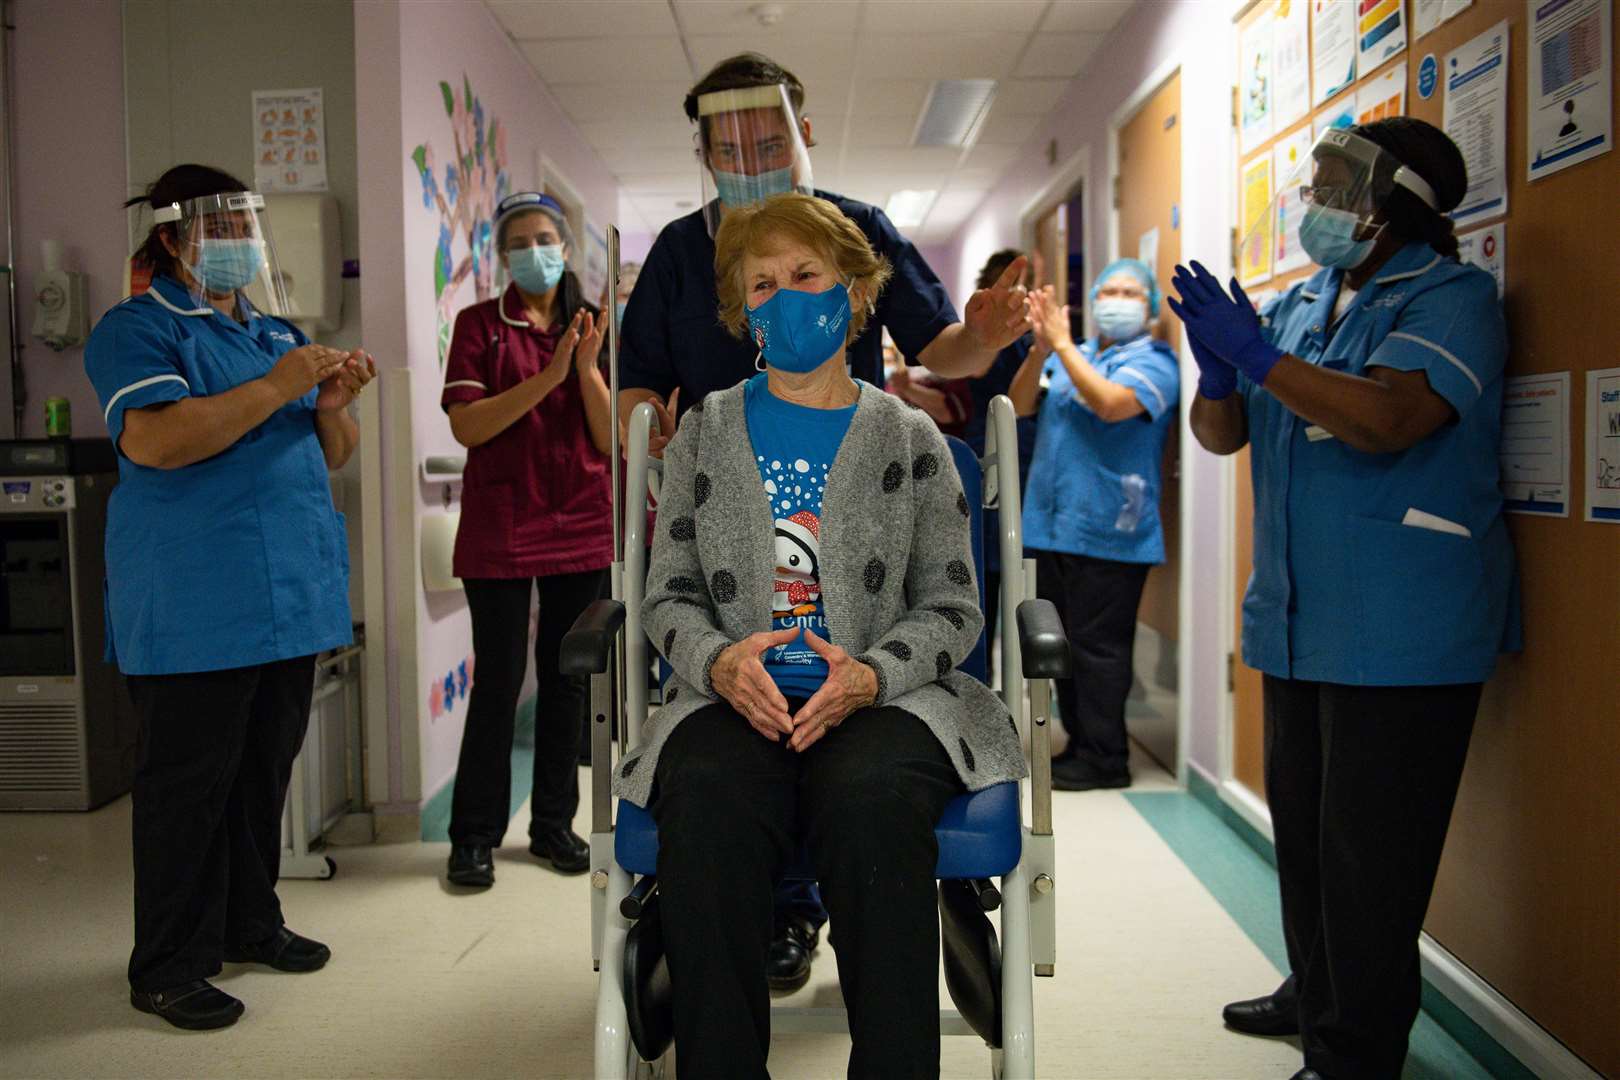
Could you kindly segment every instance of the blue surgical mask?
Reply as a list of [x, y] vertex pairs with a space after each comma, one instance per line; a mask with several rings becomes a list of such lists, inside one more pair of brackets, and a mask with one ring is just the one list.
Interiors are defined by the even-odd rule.
[[1094, 302], [1094, 316], [1099, 334], [1104, 338], [1114, 341], [1128, 340], [1140, 334], [1146, 325], [1147, 307], [1144, 301], [1127, 297], [1103, 297]]
[[530, 294], [543, 294], [551, 290], [561, 278], [565, 268], [561, 245], [543, 245], [524, 248], [512, 248], [507, 251], [509, 273], [521, 290]]
[[814, 370], [834, 355], [845, 342], [851, 313], [848, 290], [841, 282], [820, 294], [790, 289], [779, 289], [770, 299], [748, 313], [749, 326], [767, 365], [785, 372], [804, 373]]
[[258, 239], [211, 239], [200, 243], [196, 264], [187, 264], [187, 269], [205, 290], [217, 294], [233, 292], [246, 286], [258, 275], [265, 262], [264, 248]]
[[728, 208], [747, 206], [772, 196], [789, 192], [793, 189], [793, 170], [791, 166], [752, 175], [713, 170], [713, 175], [721, 202]]
[[1311, 205], [1307, 207], [1299, 231], [1300, 244], [1309, 257], [1320, 266], [1348, 270], [1353, 269], [1366, 260], [1374, 244], [1374, 239], [1355, 240], [1355, 235], [1361, 225], [1361, 219], [1355, 214], [1339, 209]]

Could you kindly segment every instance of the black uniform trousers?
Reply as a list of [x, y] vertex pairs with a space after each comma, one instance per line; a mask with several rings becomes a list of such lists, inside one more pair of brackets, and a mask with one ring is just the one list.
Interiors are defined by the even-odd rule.
[[282, 815], [292, 766], [308, 728], [314, 674], [314, 656], [212, 672], [128, 677], [127, 682], [140, 727], [132, 789], [135, 942], [127, 971], [132, 990], [152, 993], [219, 973], [226, 949], [260, 942], [283, 927], [283, 917], [275, 890], [279, 875]]
[[1275, 838], [1285, 936], [1307, 1065], [1336, 1080], [1398, 1080], [1420, 1004], [1419, 936], [1430, 899], [1480, 697], [1482, 684], [1415, 687], [1361, 687], [1264, 677], [1265, 779]]
[[948, 801], [965, 790], [949, 757], [924, 722], [893, 706], [859, 709], [802, 754], [761, 735], [723, 701], [684, 718], [660, 751], [651, 810], [659, 829], [659, 892], [674, 1003], [676, 1057], [683, 1077], [765, 1077], [770, 1036], [765, 957], [772, 934], [772, 888], [805, 844], [837, 931], [838, 972], [854, 1041], [847, 1073], [852, 1077], [936, 1077], [939, 1071], [937, 845], [934, 829]]
[[1103, 772], [1120, 775], [1128, 771], [1129, 748], [1124, 711], [1133, 680], [1133, 659], [1137, 614], [1150, 565], [1037, 550], [1037, 595], [1054, 603], [1067, 635], [1073, 659], [1072, 678], [1056, 681], [1060, 714], [1069, 737], [1068, 751]]
[[588, 678], [562, 676], [559, 669], [560, 642], [582, 611], [607, 593], [608, 569], [535, 578], [463, 579], [470, 612], [476, 663], [454, 785], [449, 835], [453, 844], [499, 846], [511, 816], [511, 760], [516, 709], [526, 670], [531, 597], [538, 586], [540, 609], [534, 655], [537, 684], [530, 836], [571, 825], [578, 806], [578, 758], [589, 705]]

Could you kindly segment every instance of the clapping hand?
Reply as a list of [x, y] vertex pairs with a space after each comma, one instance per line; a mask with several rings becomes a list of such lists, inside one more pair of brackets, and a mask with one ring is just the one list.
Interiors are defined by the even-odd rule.
[[975, 291], [968, 301], [964, 313], [964, 322], [968, 331], [983, 348], [997, 352], [1020, 338], [1030, 326], [1027, 292], [1021, 281], [1029, 262], [1026, 257], [1020, 256], [1009, 264], [995, 283], [988, 288]]
[[376, 375], [375, 359], [358, 348], [345, 354], [339, 353], [341, 360], [320, 384], [315, 407], [318, 412], [334, 412], [347, 408], [359, 395], [364, 388]]

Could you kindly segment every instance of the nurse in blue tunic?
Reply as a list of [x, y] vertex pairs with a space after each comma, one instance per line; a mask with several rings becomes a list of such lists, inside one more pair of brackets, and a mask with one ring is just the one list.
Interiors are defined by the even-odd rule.
[[1494, 279], [1461, 262], [1448, 217], [1469, 188], [1463, 158], [1448, 136], [1430, 125], [1404, 116], [1321, 136], [1298, 184], [1307, 206], [1300, 242], [1322, 269], [1256, 313], [1234, 280], [1230, 296], [1202, 266], [1177, 269], [1178, 302], [1201, 374], [1190, 423], [1201, 445], [1221, 455], [1250, 445], [1254, 496], [1254, 569], [1243, 607], [1243, 659], [1264, 674], [1265, 782], [1274, 829], [1290, 975], [1274, 994], [1226, 1006], [1226, 1023], [1247, 1033], [1302, 1036], [1306, 1078], [1398, 1078], [1419, 1004], [1418, 943], [1482, 690], [1499, 652], [1518, 647], [1514, 562], [1496, 479], [1507, 340]]
[[128, 969], [133, 1006], [185, 1029], [223, 1027], [241, 1015], [243, 1003], [208, 982], [224, 961], [260, 963], [283, 971], [312, 971], [327, 962], [329, 949], [286, 928], [277, 897], [281, 817], [291, 770], [310, 714], [315, 654], [351, 643], [346, 532], [330, 498], [328, 471], [342, 467], [359, 440], [348, 407], [376, 371], [368, 355], [318, 346], [287, 321], [261, 198], [231, 176], [197, 164], [166, 171], [144, 198], [155, 222], [142, 251], [154, 268], [150, 290], [113, 308], [99, 321], [86, 347], [85, 363], [119, 454], [120, 482], [112, 494], [106, 540], [108, 653], [124, 674], [141, 725], [132, 795], [135, 941]]

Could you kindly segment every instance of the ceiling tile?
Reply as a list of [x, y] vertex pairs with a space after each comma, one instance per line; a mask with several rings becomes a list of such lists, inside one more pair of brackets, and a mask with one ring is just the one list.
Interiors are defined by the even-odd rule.
[[567, 112], [577, 123], [592, 123], [619, 116], [668, 115], [672, 122], [686, 123], [681, 104], [688, 88], [686, 83], [613, 83], [584, 83], [550, 84], [550, 89]]
[[620, 114], [610, 119], [594, 120], [576, 124], [588, 142], [599, 151], [614, 149], [645, 149], [659, 151], [677, 151], [690, 155], [694, 147], [692, 125], [682, 116], [673, 116], [667, 120], [638, 119]]
[[694, 196], [700, 185], [700, 176], [697, 170], [674, 169], [660, 172], [626, 171], [618, 174], [619, 181], [634, 195], [655, 194]]
[[[686, 35], [748, 35], [758, 43], [753, 48], [779, 60], [766, 46], [774, 39], [781, 40], [799, 32], [855, 32], [860, 5], [858, 0], [781, 0], [769, 4], [756, 0], [675, 0], [675, 7]], [[780, 21], [770, 26], [764, 25], [750, 8], [774, 7], [781, 11]]]
[[920, 79], [876, 79], [869, 81], [863, 80], [857, 87], [857, 103], [860, 114], [867, 117], [890, 116], [903, 116], [915, 119], [922, 108], [931, 86], [931, 81]]
[[609, 169], [618, 174], [641, 173], [672, 173], [689, 170], [694, 183], [699, 175], [699, 163], [690, 151], [670, 149], [657, 150], [631, 147], [597, 148], [597, 152]]
[[902, 67], [907, 75], [929, 79], [1002, 78], [1021, 51], [1027, 35], [1004, 33], [974, 33], [970, 34], [871, 34], [861, 36], [859, 63], [886, 71]]
[[519, 40], [594, 37], [611, 35], [676, 37], [677, 30], [667, 4], [662, 0], [614, 0], [610, 4], [598, 0], [486, 0], [487, 6], [510, 35]]
[[877, 174], [888, 172], [917, 174], [924, 173], [935, 175], [941, 182], [955, 165], [961, 153], [956, 148], [940, 147], [872, 148], [857, 149], [852, 146], [845, 160], [846, 167], [859, 167], [864, 173]]
[[[690, 75], [685, 53], [676, 37], [670, 36], [643, 38], [609, 37], [518, 42], [520, 47], [543, 82], [548, 84], [569, 83], [617, 83], [684, 82]], [[634, 63], [625, 63], [626, 56], [634, 56]]]
[[935, 201], [924, 223], [925, 230], [941, 225], [959, 225], [975, 210], [984, 199], [987, 193], [983, 190], [970, 190], [966, 191], [942, 193]]
[[1071, 78], [1080, 72], [1104, 39], [1102, 34], [1054, 34], [1044, 33], [1033, 38], [1027, 51], [1019, 64], [1016, 75], [1022, 78], [1035, 78], [1046, 77]]
[[1044, 117], [1054, 108], [1068, 87], [1068, 80], [1056, 78], [1044, 79], [1014, 79], [998, 86], [995, 107], [1008, 115], [1034, 115]]
[[1038, 129], [1042, 121], [1040, 117], [1028, 116], [998, 115], [994, 106], [976, 141], [977, 146], [999, 145], [1022, 146]]
[[858, 117], [853, 125], [849, 140], [852, 147], [888, 147], [893, 148], [908, 147], [916, 125], [916, 115], [908, 115]]
[[699, 78], [719, 62], [746, 51], [761, 51], [792, 73], [806, 89], [807, 112], [826, 111], [833, 106], [841, 113], [846, 105], [847, 88], [854, 72], [855, 40], [852, 32], [841, 34], [813, 32], [783, 36], [780, 40], [762, 41], [759, 36], [709, 36], [689, 34], [687, 40]]
[[981, 143], [970, 149], [962, 164], [966, 168], [983, 168], [1004, 169], [1019, 159], [1021, 152], [1021, 145], [1005, 144], [985, 144]]
[[1135, 0], [1055, 0], [1042, 26], [1043, 31], [1083, 33], [1105, 33], [1112, 29], [1134, 4]]
[[1028, 33], [1034, 30], [1047, 0], [878, 0], [869, 0], [864, 10], [861, 28], [863, 32], [888, 33], [964, 33], [993, 32]]

